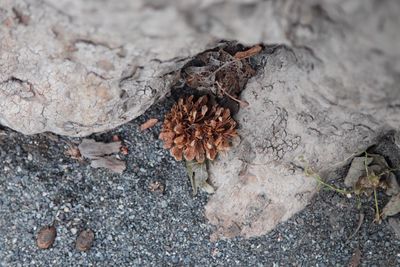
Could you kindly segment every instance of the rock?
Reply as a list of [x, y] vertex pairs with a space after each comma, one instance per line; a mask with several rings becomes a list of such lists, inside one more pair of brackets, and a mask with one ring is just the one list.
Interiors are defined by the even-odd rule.
[[1, 5], [0, 16], [0, 107], [0, 124], [7, 126], [26, 134], [31, 134], [49, 131], [62, 135], [83, 136], [113, 128], [142, 114], [149, 106], [169, 92], [169, 86], [175, 76], [169, 73], [185, 62], [178, 63], [174, 61], [187, 57], [204, 48], [211, 39], [210, 35], [199, 38], [195, 29], [187, 24], [184, 14], [179, 12], [178, 7], [171, 3], [169, 7], [159, 8], [145, 0], [137, 1], [124, 0], [116, 4], [109, 2], [100, 4], [96, 1], [58, 1], [4, 0]]
[[[389, 1], [378, 9], [374, 9], [374, 1], [370, 0], [358, 7], [362, 1], [353, 0], [351, 4], [346, 4], [343, 9], [354, 13], [355, 18], [344, 18], [336, 1], [322, 1], [319, 5], [310, 0], [303, 3], [277, 1], [243, 0], [228, 1], [224, 0], [151, 1], [141, 0], [136, 1], [122, 0], [116, 4], [111, 2], [58, 0], [43, 1], [21, 0], [3, 0], [0, 15], [0, 46], [2, 52], [0, 56], [0, 123], [26, 134], [45, 132], [74, 136], [83, 136], [110, 129], [129, 121], [143, 113], [148, 107], [168, 93], [175, 76], [172, 71], [179, 69], [185, 62], [187, 58], [207, 48], [220, 39], [234, 39], [249, 44], [258, 42], [287, 44], [296, 46], [305, 44], [304, 40], [314, 42], [322, 49], [336, 49], [336, 39], [326, 41], [328, 46], [320, 45], [330, 33], [324, 32], [324, 27], [331, 27], [338, 35], [351, 30], [361, 32], [364, 37], [353, 42], [346, 40], [348, 44], [367, 43], [372, 50], [371, 57], [378, 60], [383, 52], [389, 56], [395, 51], [398, 36], [394, 33], [392, 42], [380, 42], [380, 47], [376, 47], [373, 34], [378, 31], [370, 31], [370, 27], [378, 25], [378, 20], [385, 17], [387, 11], [393, 14], [385, 23], [386, 30], [376, 36], [380, 41], [387, 31], [396, 33], [397, 2]], [[354, 29], [346, 29], [355, 19], [362, 20], [364, 13], [373, 11], [377, 14], [369, 20], [357, 22]], [[396, 70], [396, 62], [391, 62], [386, 68]], [[357, 60], [357, 56], [353, 54], [351, 60]], [[337, 64], [332, 70], [341, 69]], [[355, 82], [349, 79], [348, 85]]]
[[56, 228], [53, 226], [48, 226], [44, 227], [38, 232], [36, 242], [37, 240], [37, 246], [41, 249], [46, 249], [50, 248], [53, 244], [55, 240], [56, 236]]
[[392, 45], [400, 39], [390, 33], [400, 26], [400, 21], [397, 17], [386, 24], [387, 28], [382, 32], [378, 26], [381, 21], [400, 9], [400, 4], [390, 1], [374, 10], [372, 1], [362, 8], [358, 8], [362, 1], [354, 1], [337, 12], [336, 2], [327, 4], [323, 1], [319, 6], [300, 3], [295, 17], [300, 22], [288, 27], [289, 38], [294, 46], [279, 45], [266, 47], [261, 58], [265, 65], [249, 83], [240, 98], [249, 103], [248, 107], [240, 110], [235, 118], [240, 126], [239, 134], [242, 138], [240, 145], [213, 163], [209, 169], [216, 191], [207, 204], [205, 213], [211, 223], [217, 226], [213, 239], [238, 236], [251, 237], [267, 233], [277, 224], [288, 219], [307, 205], [317, 188], [315, 179], [305, 176], [304, 166], [308, 165], [323, 178], [328, 178], [335, 169], [350, 163], [350, 159], [370, 146], [383, 134], [400, 128], [400, 90], [399, 86], [400, 50]]
[[388, 176], [388, 187], [385, 193], [390, 196], [392, 196], [396, 195], [400, 193], [400, 187], [397, 180], [396, 175], [393, 173], [389, 173]]
[[389, 226], [390, 226], [395, 234], [396, 238], [399, 239], [400, 239], [400, 220], [396, 218], [389, 218], [388, 221]]
[[387, 202], [385, 206], [383, 209], [381, 214], [382, 218], [386, 218], [388, 216], [393, 216], [398, 214], [399, 212], [400, 214], [400, 194], [398, 194], [393, 196], [392, 196], [388, 203]]
[[373, 160], [373, 158], [365, 157], [357, 157], [353, 158], [352, 162], [351, 162], [349, 170], [345, 178], [344, 179], [344, 184], [348, 187], [354, 187], [361, 176], [366, 175], [366, 166], [368, 166]]

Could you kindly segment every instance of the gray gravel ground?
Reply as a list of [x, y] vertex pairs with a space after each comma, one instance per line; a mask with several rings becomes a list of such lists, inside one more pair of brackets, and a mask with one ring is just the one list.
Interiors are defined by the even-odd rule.
[[[67, 141], [79, 141], [46, 134], [27, 136], [5, 129], [0, 137], [0, 266], [347, 266], [357, 246], [361, 251], [361, 266], [400, 266], [400, 243], [386, 221], [379, 225], [373, 223], [373, 200], [363, 200], [359, 209], [355, 199], [348, 199], [331, 191], [321, 191], [305, 210], [267, 235], [249, 240], [239, 238], [211, 243], [209, 236], [213, 229], [203, 216], [207, 195], [203, 193], [192, 198], [190, 185], [182, 163], [175, 162], [163, 148], [157, 137], [160, 129], [160, 123], [155, 127], [142, 133], [139, 129], [140, 124], [152, 117], [162, 119], [166, 107], [172, 105], [169, 101], [153, 108], [141, 117], [111, 132], [90, 136], [98, 140], [110, 141], [113, 134], [118, 134], [126, 142], [130, 154], [121, 157], [127, 161], [128, 169], [121, 175], [112, 174], [105, 170], [93, 169], [85, 162], [79, 162], [64, 155]], [[57, 237], [53, 247], [48, 250], [39, 250], [35, 243], [35, 236], [40, 228], [55, 221], [57, 229]], [[73, 247], [78, 231], [91, 228], [95, 233], [95, 243], [89, 252], [79, 252]], [[161, 181], [167, 189], [164, 194], [152, 192], [147, 188], [152, 181]], [[347, 240], [357, 227], [359, 213], [365, 213], [365, 218], [360, 229], [353, 238]]]

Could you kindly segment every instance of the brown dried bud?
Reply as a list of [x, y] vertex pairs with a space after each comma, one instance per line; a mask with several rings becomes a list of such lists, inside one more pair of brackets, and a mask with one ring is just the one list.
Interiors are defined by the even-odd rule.
[[195, 101], [193, 96], [186, 98], [180, 98], [176, 104], [172, 108], [170, 112], [166, 115], [159, 138], [163, 140], [165, 149], [169, 149], [174, 158], [179, 161], [184, 158], [188, 161], [195, 160], [200, 163], [206, 159], [214, 160], [218, 152], [227, 150], [231, 147], [231, 139], [237, 136], [236, 123], [231, 116], [229, 109], [214, 105], [208, 104], [208, 96], [202, 96]]

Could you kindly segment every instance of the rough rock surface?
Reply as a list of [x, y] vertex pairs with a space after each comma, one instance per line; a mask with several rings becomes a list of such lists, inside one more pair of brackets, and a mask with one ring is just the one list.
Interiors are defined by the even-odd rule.
[[400, 20], [393, 15], [400, 12], [399, 3], [386, 1], [384, 5], [369, 1], [367, 5], [351, 1], [353, 5], [338, 6], [334, 4], [321, 6], [301, 5], [302, 11], [293, 13], [293, 17], [298, 14], [297, 23], [292, 22], [289, 36], [293, 47], [281, 46], [267, 47], [264, 52], [265, 67], [247, 86], [240, 96], [251, 105], [238, 113], [237, 119], [241, 129], [242, 142], [236, 149], [210, 166], [214, 182], [218, 188], [206, 207], [206, 215], [218, 228], [214, 238], [242, 235], [248, 237], [260, 235], [272, 229], [277, 223], [285, 220], [306, 206], [316, 189], [316, 181], [311, 177], [306, 177], [303, 169], [306, 164], [326, 179], [339, 167], [345, 164], [354, 153], [361, 152], [374, 142], [378, 136], [392, 130], [400, 130], [400, 64], [400, 50], [395, 44], [400, 42], [399, 35], [391, 35], [400, 25]]
[[[257, 7], [259, 1], [249, 0], [224, 1], [218, 0], [187, 1], [131, 0], [112, 1], [27, 0], [0, 0], [0, 123], [26, 134], [30, 134], [48, 131], [71, 136], [82, 136], [116, 127], [142, 114], [149, 106], [169, 92], [169, 85], [174, 79], [174, 75], [166, 75], [181, 66], [186, 58], [194, 55], [219, 39], [226, 38], [236, 39], [251, 43], [263, 41], [262, 37], [268, 33], [268, 41], [276, 42], [283, 39], [275, 37], [283, 33], [279, 29], [275, 30], [273, 22], [267, 25], [257, 23], [262, 13], [253, 14]], [[273, 12], [273, 2], [266, 5], [261, 3], [264, 11]], [[249, 33], [246, 25], [253, 27], [254, 32]], [[232, 12], [237, 13], [240, 17], [231, 17]], [[214, 15], [216, 9], [219, 13]]]
[[67, 1], [0, 0], [0, 123], [26, 134], [49, 131], [65, 135], [84, 135], [112, 128], [140, 115], [153, 103], [168, 92], [169, 83], [174, 77], [165, 74], [180, 66], [171, 59], [184, 58], [205, 47], [207, 39], [197, 37], [197, 32], [188, 26], [182, 14], [173, 6], [159, 9], [146, 1]]
[[149, 106], [167, 93], [175, 75], [167, 74], [179, 68], [187, 58], [205, 49], [207, 45], [219, 38], [234, 39], [246, 43], [284, 44], [265, 48], [262, 55], [264, 67], [255, 78], [251, 80], [241, 97], [251, 104], [236, 116], [241, 128], [242, 143], [233, 151], [210, 166], [213, 181], [218, 188], [206, 207], [206, 215], [218, 228], [215, 237], [243, 235], [248, 237], [263, 234], [305, 206], [313, 194], [316, 186], [312, 178], [306, 178], [300, 167], [300, 155], [315, 171], [326, 175], [345, 162], [353, 153], [365, 149], [375, 138], [391, 129], [399, 130], [400, 124], [400, 53], [399, 49], [400, 5], [397, 0], [307, 1], [215, 0], [191, 1], [101, 1], [58, 1], [0, 0], [0, 123], [24, 133], [33, 133], [47, 131], [68, 135], [85, 135], [117, 126], [143, 113]]

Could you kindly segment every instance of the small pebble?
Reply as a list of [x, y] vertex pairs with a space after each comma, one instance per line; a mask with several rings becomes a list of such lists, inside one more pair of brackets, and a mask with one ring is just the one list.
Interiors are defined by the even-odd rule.
[[50, 248], [53, 244], [55, 240], [56, 236], [56, 228], [53, 226], [47, 226], [45, 227], [44, 227], [38, 232], [37, 237], [37, 246], [41, 249], [46, 249]]

